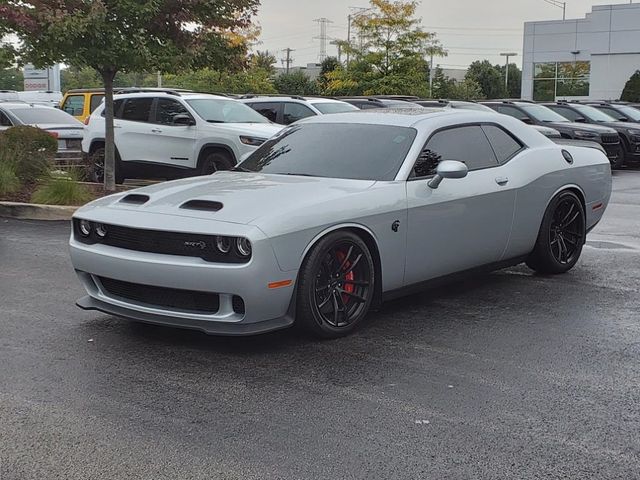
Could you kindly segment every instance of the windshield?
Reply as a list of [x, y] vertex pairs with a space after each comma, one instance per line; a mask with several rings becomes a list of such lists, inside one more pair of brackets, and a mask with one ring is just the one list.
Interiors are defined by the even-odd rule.
[[345, 102], [320, 102], [311, 104], [323, 114], [328, 114], [341, 113], [360, 110], [358, 108], [352, 105]]
[[212, 123], [272, 123], [254, 110], [246, 105], [235, 100], [217, 99], [194, 99], [192, 100], [187, 100], [187, 102], [203, 120]]
[[557, 113], [553, 111], [547, 107], [540, 105], [532, 105], [519, 105], [529, 116], [538, 121], [543, 122], [569, 122], [569, 120]]
[[632, 107], [624, 106], [616, 106], [616, 109], [629, 119], [636, 121], [640, 121], [640, 110], [638, 110]]
[[70, 115], [60, 110], [53, 108], [28, 108], [11, 109], [11, 112], [23, 123], [28, 125], [37, 124], [67, 124], [76, 126], [82, 124]]
[[579, 111], [582, 115], [586, 117], [592, 121], [599, 122], [615, 122], [616, 119], [604, 112], [596, 108], [591, 106], [579, 105], [573, 105], [575, 109]]
[[341, 123], [307, 123], [290, 127], [265, 143], [236, 168], [241, 171], [260, 172], [268, 174], [296, 175], [366, 180], [393, 180], [404, 160], [418, 132], [413, 128], [384, 125], [376, 125]]

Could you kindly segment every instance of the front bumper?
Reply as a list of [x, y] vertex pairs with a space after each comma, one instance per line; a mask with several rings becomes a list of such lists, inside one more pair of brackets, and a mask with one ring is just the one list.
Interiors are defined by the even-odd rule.
[[[78, 276], [88, 294], [77, 302], [78, 306], [86, 310], [96, 310], [137, 321], [198, 330], [211, 334], [232, 335], [249, 335], [289, 327], [293, 322], [293, 306], [296, 272], [283, 272], [277, 262], [269, 240], [256, 228], [248, 228], [243, 234], [252, 240], [253, 250], [252, 260], [245, 264], [233, 264], [211, 263], [199, 258], [174, 256], [135, 251], [98, 244], [88, 245], [78, 242], [72, 237], [70, 241], [71, 260]], [[140, 301], [114, 293], [104, 288], [100, 278], [112, 279], [133, 284], [163, 288], [217, 294], [219, 298], [219, 306], [216, 311], [208, 312], [172, 307], [161, 306], [161, 302]], [[244, 303], [244, 312], [237, 312], [232, 305], [233, 296], [241, 297]], [[292, 280], [289, 286], [278, 288], [269, 288], [269, 284]]]

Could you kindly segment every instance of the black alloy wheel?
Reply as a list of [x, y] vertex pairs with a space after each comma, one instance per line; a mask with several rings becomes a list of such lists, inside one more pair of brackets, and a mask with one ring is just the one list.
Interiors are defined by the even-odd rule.
[[566, 190], [554, 198], [549, 206], [545, 215], [535, 248], [527, 262], [529, 267], [541, 273], [563, 273], [571, 269], [577, 262], [581, 254], [586, 237], [586, 223], [584, 209], [582, 203], [575, 193]]
[[228, 155], [224, 153], [220, 152], [212, 152], [205, 155], [200, 163], [199, 170], [200, 175], [210, 175], [218, 171], [228, 170], [232, 167], [232, 163]]
[[306, 260], [301, 271], [301, 279], [299, 287], [298, 321], [306, 329], [317, 336], [332, 338], [343, 336], [352, 331], [366, 315], [373, 300], [375, 276], [373, 260], [367, 246], [360, 237], [350, 232], [337, 232], [327, 236], [317, 244]]
[[[89, 156], [89, 163], [87, 171], [88, 180], [95, 183], [104, 183], [104, 177], [105, 153], [105, 147], [99, 147], [93, 150]], [[125, 179], [122, 173], [122, 166], [118, 155], [116, 152], [115, 165], [115, 182], [118, 184], [123, 184]]]

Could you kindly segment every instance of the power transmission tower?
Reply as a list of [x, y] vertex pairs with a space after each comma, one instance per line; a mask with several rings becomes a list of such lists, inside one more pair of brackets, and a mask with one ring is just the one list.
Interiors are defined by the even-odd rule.
[[323, 62], [327, 57], [327, 42], [329, 38], [327, 34], [327, 25], [334, 22], [324, 17], [314, 20], [314, 22], [318, 23], [320, 27], [320, 34], [318, 37], [314, 37], [314, 39], [319, 39], [321, 44], [319, 58], [320, 62]]
[[282, 59], [281, 60], [285, 68], [286, 73], [289, 74], [290, 68], [291, 65], [294, 59], [292, 58], [291, 57], [291, 52], [295, 51], [296, 50], [289, 48], [287, 48], [282, 51], [286, 53], [286, 57]]

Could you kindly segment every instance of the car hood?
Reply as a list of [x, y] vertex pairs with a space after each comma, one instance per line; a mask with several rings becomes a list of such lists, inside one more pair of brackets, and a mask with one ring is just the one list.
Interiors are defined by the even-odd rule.
[[576, 122], [548, 122], [543, 125], [562, 130], [563, 129], [581, 130], [588, 131], [593, 131], [600, 134], [608, 134], [617, 133], [615, 130], [609, 127], [591, 124], [582, 123]]
[[608, 122], [604, 123], [601, 123], [600, 125], [612, 128], [618, 131], [621, 130], [625, 131], [631, 128], [632, 129], [637, 129], [638, 128], [637, 124], [635, 125], [631, 122]]
[[[301, 211], [311, 206], [362, 192], [374, 185], [376, 181], [338, 179], [236, 172], [218, 172], [212, 175], [179, 180], [154, 185], [97, 200], [82, 208], [80, 213], [90, 215], [90, 210], [106, 207], [110, 209], [182, 216], [242, 224], [249, 224], [255, 220], [274, 213], [283, 214], [287, 212]], [[128, 195], [145, 195], [150, 198], [143, 203], [127, 203]]]
[[263, 138], [267, 139], [270, 138], [284, 128], [284, 126], [270, 123], [206, 123], [203, 128], [212, 130], [218, 132], [222, 130], [243, 135]]

